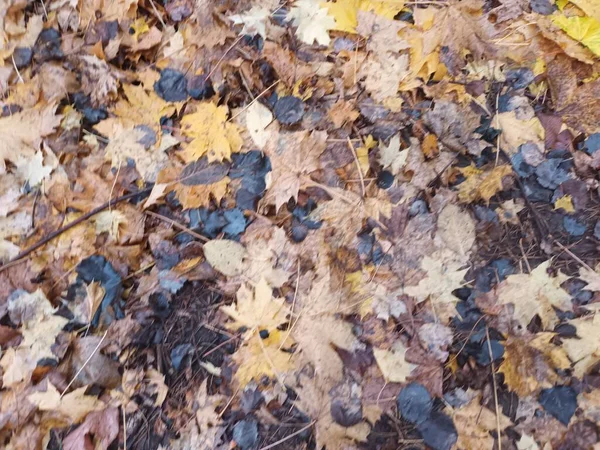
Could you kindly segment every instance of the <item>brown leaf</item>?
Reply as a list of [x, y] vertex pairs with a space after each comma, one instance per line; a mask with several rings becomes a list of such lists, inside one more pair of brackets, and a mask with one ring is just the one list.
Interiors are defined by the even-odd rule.
[[108, 408], [103, 411], [89, 413], [84, 422], [74, 430], [63, 440], [62, 445], [64, 450], [106, 450], [111, 443], [117, 438], [119, 430], [119, 410], [116, 408]]
[[270, 41], [266, 41], [263, 48], [262, 55], [273, 67], [275, 71], [288, 87], [294, 86], [297, 81], [302, 80], [311, 76], [313, 72], [310, 66], [302, 62], [297, 60], [296, 56], [291, 52]]
[[76, 340], [73, 347], [73, 353], [71, 358], [70, 373], [71, 378], [78, 373], [73, 386], [77, 387], [95, 384], [108, 388], [114, 388], [120, 384], [121, 377], [119, 373], [119, 364], [101, 353], [101, 349], [96, 349], [102, 338], [95, 336], [88, 336]]

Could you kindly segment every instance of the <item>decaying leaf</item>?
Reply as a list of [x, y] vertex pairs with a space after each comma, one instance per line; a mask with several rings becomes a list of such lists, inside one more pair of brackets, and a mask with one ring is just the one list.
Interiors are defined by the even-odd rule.
[[374, 348], [373, 353], [376, 361], [386, 381], [394, 383], [404, 383], [410, 375], [416, 365], [409, 363], [405, 360], [406, 349], [400, 340], [398, 340], [392, 345], [391, 349], [385, 350]]
[[467, 178], [459, 186], [459, 198], [461, 202], [470, 203], [478, 200], [482, 200], [488, 203], [493, 196], [503, 189], [503, 185], [502, 181], [504, 177], [512, 173], [512, 168], [508, 165], [497, 166], [490, 170], [486, 171], [470, 166], [461, 170], [461, 173]]
[[234, 356], [234, 360], [238, 365], [236, 372], [236, 377], [242, 387], [253, 379], [260, 379], [263, 375], [283, 381], [285, 372], [294, 368], [292, 359], [294, 354], [285, 351], [280, 347], [284, 344], [290, 346], [292, 341], [284, 342], [284, 338], [285, 332], [275, 330], [270, 332], [268, 337], [264, 339], [257, 334], [251, 337], [248, 341]]
[[222, 239], [215, 239], [206, 243], [203, 248], [205, 257], [211, 266], [225, 275], [231, 276], [237, 275], [241, 271], [244, 257], [246, 256], [246, 250], [242, 245], [234, 241]]
[[503, 430], [512, 424], [509, 418], [500, 412], [500, 417], [496, 418], [496, 413], [481, 405], [479, 396], [475, 396], [466, 406], [454, 411], [452, 417], [458, 432], [458, 436], [457, 447], [478, 450], [491, 450], [494, 446], [494, 439], [490, 433], [498, 429]]

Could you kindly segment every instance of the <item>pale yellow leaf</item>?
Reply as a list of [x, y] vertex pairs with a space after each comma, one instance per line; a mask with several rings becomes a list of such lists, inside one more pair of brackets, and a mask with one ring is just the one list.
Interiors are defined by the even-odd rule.
[[234, 241], [223, 239], [214, 239], [204, 244], [203, 250], [207, 261], [214, 269], [228, 276], [233, 276], [239, 274], [243, 266], [243, 260], [246, 255], [246, 250], [242, 245]]
[[389, 350], [374, 348], [373, 353], [376, 361], [386, 381], [387, 382], [400, 383], [404, 383], [410, 375], [413, 369], [416, 368], [416, 365], [409, 363], [405, 360], [406, 348], [399, 339], [392, 346]]

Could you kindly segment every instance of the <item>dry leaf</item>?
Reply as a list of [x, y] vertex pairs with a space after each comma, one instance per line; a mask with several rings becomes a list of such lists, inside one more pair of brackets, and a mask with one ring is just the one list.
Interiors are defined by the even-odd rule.
[[280, 380], [284, 379], [283, 373], [295, 368], [292, 360], [293, 354], [282, 350], [281, 345], [291, 346], [291, 339], [284, 343], [285, 333], [278, 330], [272, 330], [266, 339], [262, 339], [258, 334], [253, 335], [234, 355], [233, 359], [238, 366], [235, 375], [241, 386], [245, 386], [250, 380], [266, 376]]
[[243, 265], [243, 260], [246, 255], [246, 250], [242, 245], [234, 241], [222, 239], [215, 239], [204, 244], [203, 249], [206, 259], [213, 268], [227, 276], [235, 276], [241, 272]]
[[373, 353], [376, 361], [387, 383], [404, 383], [410, 375], [413, 369], [417, 366], [407, 362], [405, 358], [406, 348], [399, 339], [397, 340], [388, 351], [376, 348], [373, 349]]
[[85, 393], [88, 388], [87, 386], [77, 389], [62, 396], [57, 390], [52, 383], [48, 382], [46, 392], [35, 392], [26, 398], [41, 411], [54, 411], [68, 418], [74, 424], [78, 423], [86, 417], [90, 412], [104, 410], [107, 405], [96, 397], [85, 395]]
[[468, 212], [453, 204], [448, 204], [439, 214], [437, 223], [438, 229], [436, 237], [442, 241], [443, 246], [455, 252], [457, 256], [457, 260], [468, 262], [470, 251], [475, 241], [475, 223]]
[[218, 106], [209, 102], [198, 104], [195, 113], [184, 115], [181, 121], [182, 132], [192, 140], [180, 154], [183, 160], [188, 163], [199, 159], [206, 154], [209, 162], [229, 160], [232, 152], [238, 152], [242, 145], [242, 141], [237, 126], [227, 121], [228, 110], [227, 106]]
[[271, 132], [266, 130], [267, 126], [273, 122], [273, 116], [270, 110], [265, 106], [258, 102], [256, 102], [249, 106], [245, 114], [245, 123], [249, 133], [254, 143], [259, 149], [263, 149], [266, 144], [269, 140], [271, 136]]
[[457, 448], [475, 450], [492, 450], [494, 446], [494, 439], [490, 433], [498, 429], [498, 422], [501, 431], [513, 424], [509, 418], [502, 414], [497, 418], [495, 413], [480, 404], [480, 396], [476, 396], [469, 404], [453, 412], [452, 417], [458, 433]]
[[488, 171], [478, 169], [472, 166], [460, 169], [461, 173], [467, 178], [459, 186], [459, 201], [466, 203], [470, 203], [478, 200], [482, 200], [488, 203], [493, 196], [503, 189], [503, 185], [502, 181], [505, 176], [512, 174], [512, 168], [508, 165], [499, 165]]
[[297, 0], [286, 17], [286, 21], [291, 21], [293, 26], [297, 27], [296, 34], [302, 42], [311, 45], [316, 41], [320, 45], [329, 45], [330, 39], [328, 31], [335, 28], [335, 21], [333, 17], [328, 14], [328, 9], [321, 7], [320, 2], [316, 0]]
[[524, 330], [536, 314], [540, 317], [543, 328], [551, 331], [559, 321], [554, 308], [564, 311], [572, 311], [571, 296], [559, 286], [569, 278], [559, 272], [556, 277], [550, 277], [548, 273], [550, 261], [546, 261], [538, 266], [529, 274], [521, 274], [509, 275], [496, 289], [498, 300], [501, 304], [512, 304], [514, 308], [514, 317]]
[[566, 339], [563, 342], [563, 347], [566, 352], [573, 363], [573, 371], [575, 377], [581, 378], [588, 373], [590, 369], [596, 365], [600, 359], [600, 321], [597, 314], [581, 318], [569, 321], [568, 323], [577, 329], [577, 337]]

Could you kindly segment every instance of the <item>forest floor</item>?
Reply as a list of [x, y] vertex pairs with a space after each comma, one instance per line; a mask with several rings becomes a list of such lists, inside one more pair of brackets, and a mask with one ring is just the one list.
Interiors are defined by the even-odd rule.
[[600, 270], [600, 6], [596, 0], [298, 0], [281, 3], [277, 0], [0, 0], [0, 448], [25, 450], [192, 449], [549, 450], [600, 449]]

